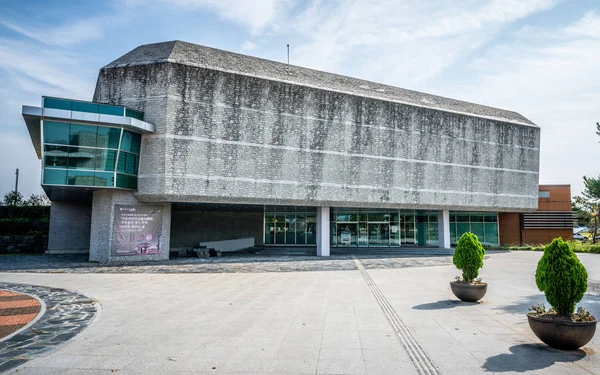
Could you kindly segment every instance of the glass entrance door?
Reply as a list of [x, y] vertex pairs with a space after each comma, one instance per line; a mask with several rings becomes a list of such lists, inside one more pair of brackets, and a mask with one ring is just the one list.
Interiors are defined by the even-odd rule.
[[338, 223], [336, 228], [337, 230], [337, 247], [354, 247], [358, 246], [358, 223]]
[[389, 246], [389, 223], [368, 223], [369, 239], [369, 246], [374, 247], [379, 247], [377, 246], [385, 247]]

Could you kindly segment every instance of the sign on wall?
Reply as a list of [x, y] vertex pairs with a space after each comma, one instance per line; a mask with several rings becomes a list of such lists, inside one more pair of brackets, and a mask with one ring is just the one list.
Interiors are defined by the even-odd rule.
[[159, 206], [145, 206], [115, 205], [113, 233], [112, 256], [122, 256], [141, 255], [160, 254], [162, 245], [161, 238], [163, 215], [163, 207]]

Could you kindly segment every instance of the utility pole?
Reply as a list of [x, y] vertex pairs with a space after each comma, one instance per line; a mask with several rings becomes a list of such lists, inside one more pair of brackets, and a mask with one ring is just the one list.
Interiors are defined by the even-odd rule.
[[287, 62], [289, 65], [289, 44], [287, 44]]
[[15, 173], [16, 177], [15, 182], [15, 193], [19, 192], [18, 191], [18, 183], [19, 173], [19, 169], [17, 168]]

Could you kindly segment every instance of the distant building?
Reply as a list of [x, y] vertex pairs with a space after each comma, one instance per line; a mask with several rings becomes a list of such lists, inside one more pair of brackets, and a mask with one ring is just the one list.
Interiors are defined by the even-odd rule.
[[499, 212], [534, 212], [538, 204], [540, 128], [518, 113], [242, 55], [178, 41], [140, 46], [100, 69], [93, 103], [45, 97], [40, 108], [24, 106], [23, 114], [35, 148], [43, 164], [42, 185], [52, 202], [48, 252], [89, 252], [91, 261], [168, 259], [170, 250], [206, 243], [216, 247], [271, 246], [314, 247], [317, 255], [329, 255], [331, 248], [426, 246], [450, 247], [466, 230], [476, 233], [484, 244], [499, 245]]
[[547, 244], [557, 237], [562, 237], [564, 240], [573, 239], [573, 229], [576, 219], [576, 217], [572, 211], [571, 200], [571, 192], [570, 185], [539, 185], [539, 191], [538, 208], [535, 212], [525, 213], [499, 213], [500, 237], [501, 244]]

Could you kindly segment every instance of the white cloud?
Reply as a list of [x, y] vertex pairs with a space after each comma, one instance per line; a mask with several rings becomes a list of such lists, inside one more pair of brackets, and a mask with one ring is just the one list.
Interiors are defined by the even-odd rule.
[[0, 20], [0, 24], [13, 31], [42, 43], [49, 45], [65, 46], [69, 45], [73, 45], [99, 38], [103, 35], [103, 29], [101, 19], [86, 19], [82, 20], [78, 20], [73, 23], [63, 25], [53, 28], [46, 28], [42, 29], [31, 27], [26, 28], [4, 20]]
[[[222, 19], [233, 22], [249, 29], [253, 35], [259, 34], [263, 32], [268, 28], [278, 28], [278, 22], [277, 17], [284, 14], [288, 7], [290, 0], [232, 0], [228, 1], [218, 0], [155, 0], [153, 1], [162, 5], [160, 6], [176, 7], [188, 10], [209, 10], [214, 12]], [[128, 0], [126, 5], [136, 7], [146, 7], [151, 0]]]
[[250, 51], [256, 48], [256, 44], [251, 41], [246, 40], [242, 45], [241, 48], [242, 51]]
[[330, 71], [341, 71], [365, 78], [403, 86], [414, 87], [438, 75], [447, 67], [493, 39], [503, 27], [519, 19], [552, 7], [555, 1], [549, 0], [522, 1], [518, 0], [498, 0], [492, 1], [474, 0], [457, 2], [440, 0], [426, 2], [417, 0], [400, 2], [389, 0], [375, 2], [366, 0], [357, 0], [346, 2], [315, 1], [293, 23], [296, 32], [305, 35], [308, 41], [293, 49], [294, 64]]

